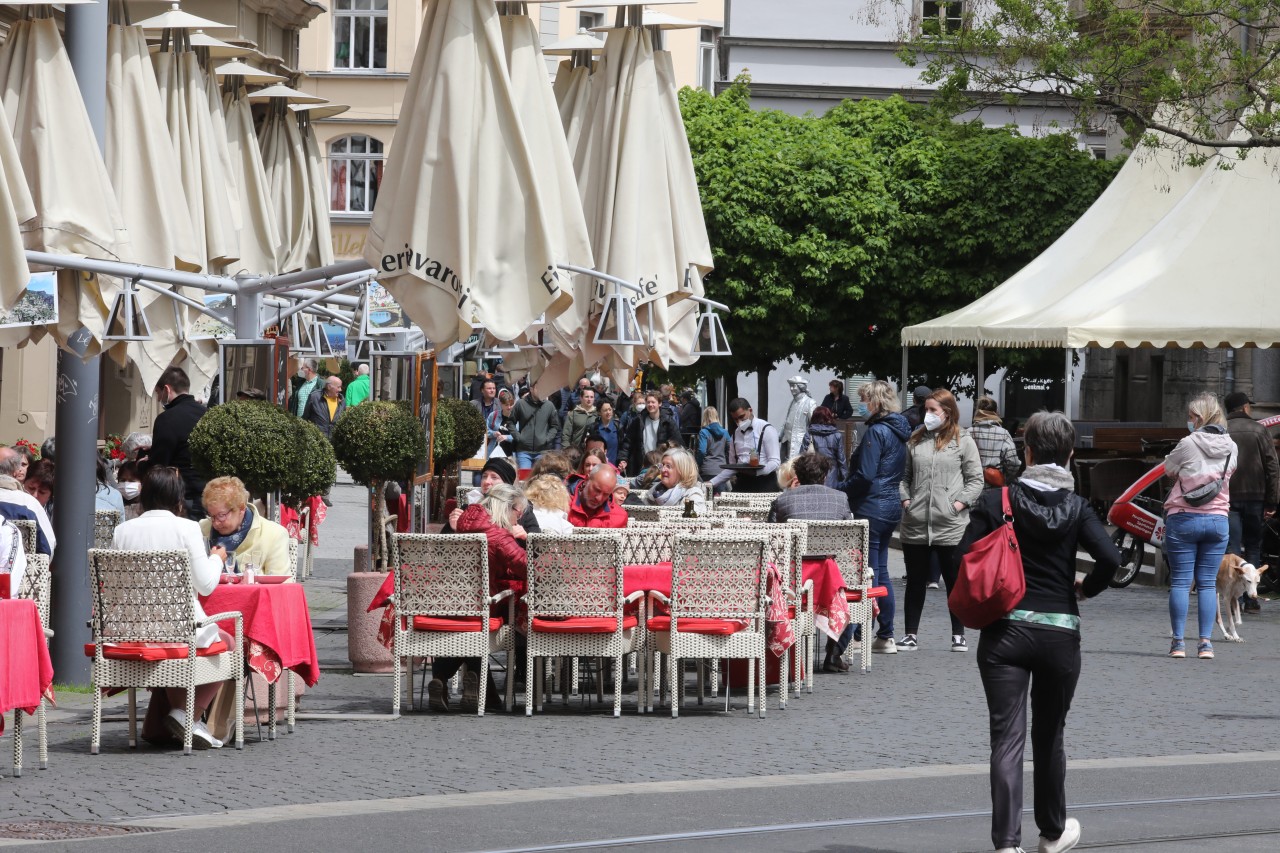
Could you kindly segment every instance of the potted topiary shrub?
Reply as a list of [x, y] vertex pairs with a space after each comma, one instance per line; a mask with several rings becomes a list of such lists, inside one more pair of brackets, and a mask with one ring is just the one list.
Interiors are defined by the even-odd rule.
[[357, 484], [371, 488], [374, 494], [375, 535], [370, 545], [370, 563], [376, 567], [384, 567], [387, 552], [385, 486], [387, 482], [411, 479], [416, 468], [427, 452], [425, 435], [420, 421], [411, 414], [407, 406], [394, 402], [382, 401], [350, 408], [334, 427], [332, 445], [337, 460]]
[[456, 489], [459, 477], [457, 467], [460, 461], [471, 457], [479, 450], [485, 440], [486, 426], [483, 415], [467, 401], [451, 398], [437, 400], [434, 418], [432, 442], [432, 453], [435, 475], [432, 485], [433, 500], [432, 506], [437, 515], [442, 513], [446, 501]]
[[207, 478], [222, 476], [237, 476], [254, 497], [262, 497], [283, 489], [301, 463], [297, 437], [297, 419], [266, 401], [243, 400], [230, 402], [209, 409], [196, 425], [188, 439], [193, 465], [198, 472]]
[[281, 485], [281, 502], [296, 510], [312, 497], [325, 494], [333, 485], [336, 479], [336, 459], [333, 447], [315, 424], [290, 415], [293, 424], [294, 432], [293, 442], [298, 452], [298, 461], [289, 473], [288, 479]]

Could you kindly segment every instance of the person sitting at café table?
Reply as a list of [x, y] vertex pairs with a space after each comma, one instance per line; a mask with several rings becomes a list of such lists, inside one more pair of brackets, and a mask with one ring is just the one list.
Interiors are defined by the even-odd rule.
[[568, 517], [571, 524], [577, 527], [600, 528], [625, 528], [629, 522], [627, 512], [614, 501], [614, 491], [618, 484], [617, 473], [611, 465], [601, 463], [593, 469], [587, 480], [570, 502]]
[[696, 461], [692, 453], [682, 448], [670, 448], [664, 452], [659, 467], [658, 481], [641, 495], [642, 503], [649, 505], [681, 507], [692, 500], [694, 512], [699, 516], [704, 515], [706, 510], [705, 491], [699, 481]]
[[[177, 468], [168, 466], [151, 466], [143, 476], [140, 499], [144, 513], [137, 518], [123, 522], [114, 530], [112, 548], [126, 550], [184, 550], [188, 553], [192, 585], [195, 595], [209, 595], [217, 586], [227, 559], [226, 549], [217, 545], [206, 554], [204, 538], [197, 522], [182, 517], [184, 510], [185, 484]], [[154, 688], [142, 728], [142, 739], [154, 745], [167, 745], [172, 738], [181, 741], [185, 726], [186, 691], [182, 688]], [[208, 648], [221, 639], [230, 649], [235, 639], [213, 623], [202, 626], [195, 635], [197, 648]], [[221, 748], [222, 742], [213, 736], [203, 722], [197, 720], [192, 727], [192, 744], [195, 749]], [[200, 718], [223, 684], [213, 683], [195, 687], [194, 714]], [[200, 622], [207, 617], [196, 597], [193, 602], [195, 619]]]
[[584, 452], [576, 472], [568, 477], [565, 482], [566, 488], [571, 496], [575, 494], [580, 486], [587, 478], [592, 470], [599, 464], [611, 465], [608, 460], [606, 450], [602, 447], [595, 447]]
[[[480, 502], [495, 485], [503, 484], [514, 487], [517, 477], [516, 470], [508, 459], [497, 457], [490, 458], [482, 468], [479, 488], [463, 492], [458, 499], [454, 500], [452, 508], [446, 501], [448, 517], [440, 532], [449, 533], [457, 531], [459, 521], [466, 507]], [[531, 506], [526, 504], [519, 522], [522, 529], [529, 533], [541, 532], [541, 528]]]
[[[490, 487], [479, 501], [466, 507], [458, 518], [456, 530], [461, 533], [484, 533], [488, 542], [489, 595], [495, 595], [509, 588], [517, 598], [523, 595], [527, 585], [527, 557], [522, 542], [528, 534], [518, 522], [528, 505], [524, 496], [514, 485], [500, 483]], [[475, 713], [478, 709], [479, 672], [481, 661], [477, 659], [435, 657], [432, 666], [432, 679], [428, 685], [429, 708], [435, 712], [450, 712], [446, 683], [465, 664], [468, 670], [463, 680], [463, 693], [459, 708], [464, 712]], [[491, 674], [487, 687], [486, 711], [501, 704]], [[495, 607], [494, 616], [505, 616], [509, 610], [504, 600]]]
[[810, 451], [788, 460], [779, 470], [777, 479], [783, 491], [771, 504], [768, 518], [768, 522], [786, 522], [792, 520], [847, 520], [853, 517], [849, 508], [847, 495], [843, 492], [828, 487], [823, 483], [833, 464], [828, 456]]
[[288, 532], [284, 527], [259, 515], [257, 509], [249, 504], [249, 494], [242, 481], [235, 477], [226, 476], [213, 479], [207, 483], [202, 494], [202, 504], [207, 515], [200, 523], [201, 532], [212, 546], [222, 547], [242, 569], [246, 564], [254, 564], [257, 574], [293, 576], [293, 569], [289, 562]]
[[565, 453], [559, 450], [545, 451], [534, 463], [530, 471], [529, 479], [546, 474], [550, 474], [558, 477], [565, 482], [572, 474], [574, 469]]
[[574, 530], [567, 517], [570, 496], [563, 481], [552, 475], [540, 475], [539, 477], [531, 478], [525, 483], [524, 493], [542, 531], [559, 534], [571, 534]]

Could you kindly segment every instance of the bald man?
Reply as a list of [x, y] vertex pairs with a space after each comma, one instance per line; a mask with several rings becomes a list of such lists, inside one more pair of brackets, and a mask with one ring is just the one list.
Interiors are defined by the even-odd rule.
[[0, 448], [0, 518], [12, 520], [34, 520], [37, 524], [37, 552], [51, 555], [56, 544], [56, 538], [46, 511], [38, 501], [24, 490], [21, 483], [14, 478], [24, 459], [21, 454], [11, 448]]
[[602, 464], [596, 466], [571, 500], [568, 515], [569, 522], [576, 527], [599, 528], [623, 528], [627, 526], [628, 514], [614, 499], [613, 492], [617, 484], [617, 471], [610, 465]]

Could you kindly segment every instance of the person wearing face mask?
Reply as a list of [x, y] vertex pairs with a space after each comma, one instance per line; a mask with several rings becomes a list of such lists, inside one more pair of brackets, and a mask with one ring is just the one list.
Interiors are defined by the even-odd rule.
[[108, 471], [105, 461], [99, 456], [96, 461], [95, 511], [114, 511], [120, 514], [119, 519], [124, 520], [124, 500], [122, 496], [122, 492], [111, 486], [108, 480]]
[[[979, 452], [972, 438], [958, 425], [959, 411], [954, 396], [946, 389], [937, 389], [925, 399], [922, 425], [912, 433], [908, 443], [904, 472], [898, 489], [903, 511], [900, 534], [907, 575], [904, 609], [907, 634], [895, 645], [900, 652], [918, 649], [917, 633], [924, 603], [932, 558], [936, 556], [941, 566], [943, 580], [948, 594], [954, 585], [957, 568], [955, 553], [968, 524], [970, 508], [982, 493], [984, 483]], [[952, 613], [952, 652], [966, 652], [967, 648], [963, 625]]]
[[186, 372], [177, 366], [167, 368], [161, 375], [154, 390], [157, 401], [164, 409], [154, 420], [151, 451], [148, 456], [148, 464], [161, 467], [170, 466], [177, 468], [185, 485], [186, 517], [193, 520], [203, 519], [205, 515], [201, 499], [206, 480], [194, 470], [188, 444], [190, 434], [207, 409], [189, 393], [190, 382]]

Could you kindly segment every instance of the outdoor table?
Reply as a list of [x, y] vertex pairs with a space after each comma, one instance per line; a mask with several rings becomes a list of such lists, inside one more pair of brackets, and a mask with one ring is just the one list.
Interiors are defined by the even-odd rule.
[[[53, 698], [52, 690], [53, 670], [42, 624], [34, 601], [22, 599], [14, 600], [0, 600], [0, 714], [16, 708], [33, 714], [42, 697]], [[0, 716], [0, 734], [4, 730], [3, 717]]]
[[[286, 669], [296, 672], [310, 688], [319, 681], [320, 671], [308, 607], [302, 585], [296, 583], [256, 584], [221, 584], [209, 595], [200, 598], [206, 612], [213, 613], [238, 611], [242, 612], [246, 662], [270, 684], [275, 683]], [[229, 620], [219, 625], [229, 633], [234, 633], [234, 622]]]
[[838, 640], [848, 623], [848, 605], [845, 595], [845, 582], [837, 563], [832, 557], [804, 557], [802, 563], [802, 579], [806, 582], [812, 581], [815, 622], [816, 627], [834, 640]]

